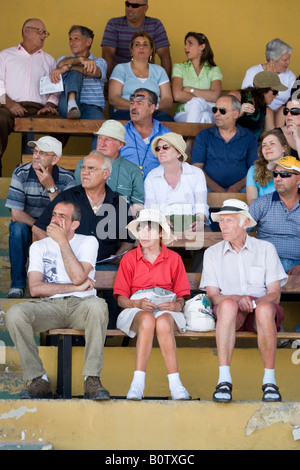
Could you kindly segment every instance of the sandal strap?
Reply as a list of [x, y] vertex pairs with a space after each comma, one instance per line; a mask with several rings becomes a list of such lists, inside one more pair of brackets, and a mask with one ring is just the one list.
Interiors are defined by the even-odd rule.
[[265, 389], [267, 388], [271, 388], [274, 390], [267, 390], [266, 393], [275, 393], [279, 391], [279, 387], [274, 384], [270, 383], [268, 383], [262, 386], [262, 389], [265, 393]]
[[216, 392], [221, 392], [226, 393], [226, 392], [228, 393], [232, 391], [232, 384], [228, 382], [220, 382], [216, 387]]

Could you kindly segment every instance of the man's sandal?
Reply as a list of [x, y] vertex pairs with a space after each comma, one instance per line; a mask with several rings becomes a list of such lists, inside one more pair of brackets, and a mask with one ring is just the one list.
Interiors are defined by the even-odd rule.
[[[263, 393], [263, 396], [262, 401], [265, 402], [281, 402], [282, 400], [281, 393], [280, 395], [279, 389], [276, 385], [271, 383], [268, 383], [262, 386]], [[273, 396], [268, 396], [268, 395], [272, 395]], [[274, 396], [275, 394], [275, 398]]]
[[[232, 384], [228, 382], [220, 382], [216, 387], [216, 389], [213, 395], [213, 401], [217, 402], [228, 403], [232, 401]], [[218, 397], [217, 394], [225, 394], [230, 396], [228, 397]]]

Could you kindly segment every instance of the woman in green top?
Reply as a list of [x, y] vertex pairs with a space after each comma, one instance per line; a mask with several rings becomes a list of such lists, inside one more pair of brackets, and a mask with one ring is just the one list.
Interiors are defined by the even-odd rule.
[[222, 74], [219, 68], [214, 61], [214, 55], [207, 37], [202, 33], [189, 32], [185, 37], [185, 53], [188, 60], [180, 64], [174, 64], [172, 74], [172, 89], [174, 101], [180, 103], [176, 111], [175, 117], [175, 121], [180, 122], [213, 122], [213, 114], [211, 108], [221, 94], [222, 88]]

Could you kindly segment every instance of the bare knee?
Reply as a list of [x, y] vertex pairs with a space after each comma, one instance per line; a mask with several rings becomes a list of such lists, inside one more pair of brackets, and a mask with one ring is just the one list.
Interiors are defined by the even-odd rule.
[[174, 321], [171, 315], [167, 314], [163, 314], [156, 319], [156, 330], [158, 335], [163, 335], [170, 334], [174, 332]]
[[255, 320], [256, 324], [258, 327], [262, 326], [267, 325], [274, 322], [276, 313], [273, 305], [269, 302], [262, 302], [256, 307], [255, 314]]
[[229, 322], [234, 321], [236, 321], [238, 310], [238, 306], [236, 301], [230, 298], [225, 298], [227, 299], [222, 300], [218, 306], [217, 309], [217, 316], [218, 322], [223, 321]]

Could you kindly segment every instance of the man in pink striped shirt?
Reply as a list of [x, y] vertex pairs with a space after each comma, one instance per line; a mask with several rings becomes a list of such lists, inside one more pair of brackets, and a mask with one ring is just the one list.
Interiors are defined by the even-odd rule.
[[42, 50], [45, 39], [49, 34], [46, 30], [44, 23], [38, 19], [29, 19], [23, 24], [22, 33], [23, 40], [18, 46], [9, 48], [0, 52], [0, 80], [5, 92], [4, 99], [5, 103], [0, 106], [0, 177], [2, 173], [2, 166], [1, 162], [2, 156], [7, 146], [9, 134], [13, 131], [14, 117], [27, 117], [36, 115], [40, 116], [49, 115], [57, 115], [58, 94], [44, 95], [40, 95], [40, 78], [50, 75], [50, 73], [56, 66], [56, 62], [54, 58]]

